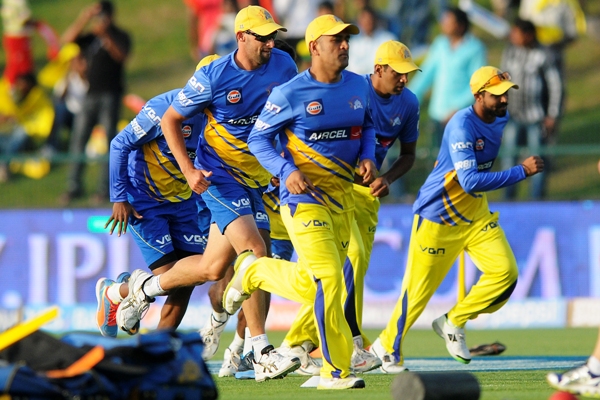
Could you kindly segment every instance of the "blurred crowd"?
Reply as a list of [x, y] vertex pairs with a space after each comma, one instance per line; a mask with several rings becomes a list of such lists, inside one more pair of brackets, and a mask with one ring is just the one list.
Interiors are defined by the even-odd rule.
[[[585, 4], [584, 0], [491, 0], [493, 10], [487, 10], [472, 0], [331, 0], [183, 0], [182, 12], [186, 12], [191, 57], [197, 61], [210, 54], [224, 55], [236, 49], [234, 18], [239, 9], [251, 4], [259, 5], [269, 10], [289, 31], [280, 36], [296, 51], [299, 71], [309, 67], [310, 59], [304, 41], [304, 32], [309, 22], [319, 15], [334, 14], [357, 24], [361, 32], [352, 41], [348, 69], [359, 74], [372, 73], [374, 53], [382, 42], [398, 39], [411, 49], [414, 57], [421, 60], [422, 73], [416, 74], [407, 85], [418, 97], [428, 115], [420, 136], [433, 147], [438, 146], [445, 126], [454, 113], [473, 103], [468, 78], [480, 67], [488, 64], [486, 46], [472, 31], [471, 25], [476, 24], [505, 44], [501, 65], [521, 87], [512, 96], [508, 107], [512, 117], [504, 136], [505, 151], [501, 164], [514, 165], [516, 158], [534, 154], [555, 143], [564, 107], [565, 79], [564, 49], [586, 32]], [[2, 0], [3, 49], [6, 61], [0, 88], [0, 184], [19, 172], [37, 179], [48, 173], [57, 155], [68, 154], [69, 166], [68, 179], [59, 202], [64, 206], [85, 195], [82, 177], [91, 152], [105, 152], [111, 139], [116, 135], [123, 103], [137, 113], [144, 101], [134, 96], [124, 96], [125, 65], [131, 50], [131, 36], [115, 22], [115, 4], [109, 1], [88, 4], [62, 35], [57, 34], [49, 25], [33, 16], [26, 0]], [[46, 42], [48, 63], [42, 70], [35, 72], [31, 42], [34, 35], [39, 35]], [[94, 204], [108, 203], [107, 168], [102, 168], [96, 191], [90, 196]], [[530, 182], [530, 199], [543, 199], [546, 191], [546, 174], [540, 174]], [[409, 200], [400, 180], [391, 194], [396, 201]], [[515, 199], [515, 186], [503, 193], [506, 200]]]

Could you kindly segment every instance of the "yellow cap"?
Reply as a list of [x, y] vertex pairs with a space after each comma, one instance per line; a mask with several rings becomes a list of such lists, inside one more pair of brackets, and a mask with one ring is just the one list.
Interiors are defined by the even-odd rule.
[[407, 46], [400, 42], [391, 40], [381, 44], [377, 50], [374, 63], [377, 65], [388, 65], [395, 71], [400, 74], [404, 74], [421, 69], [413, 62], [411, 53]]
[[205, 66], [218, 59], [222, 57], [217, 54], [214, 54], [206, 56], [202, 59], [201, 59], [197, 65], [195, 70], [198, 71], [201, 67]]
[[498, 68], [491, 66], [484, 66], [474, 72], [470, 80], [470, 87], [473, 94], [485, 91], [495, 95], [501, 95], [508, 91], [508, 90], [513, 87], [518, 90], [519, 86], [510, 81], [511, 77], [507, 72], [503, 72]]
[[345, 23], [339, 18], [331, 14], [327, 14], [318, 17], [311, 21], [306, 30], [305, 39], [307, 47], [321, 36], [328, 36], [335, 35], [347, 29], [347, 32], [354, 35], [360, 32], [358, 27], [352, 24]]
[[267, 36], [278, 30], [286, 32], [288, 30], [275, 22], [271, 14], [265, 9], [259, 6], [247, 6], [238, 12], [235, 19], [235, 33], [242, 31], [251, 31], [261, 36]]

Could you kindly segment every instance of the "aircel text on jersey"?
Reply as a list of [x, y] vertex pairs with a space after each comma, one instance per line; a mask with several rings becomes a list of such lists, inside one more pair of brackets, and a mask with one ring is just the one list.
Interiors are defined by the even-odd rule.
[[341, 129], [337, 129], [325, 131], [319, 131], [311, 133], [308, 139], [309, 141], [326, 140], [346, 139], [350, 137], [348, 136], [349, 128], [343, 128]]

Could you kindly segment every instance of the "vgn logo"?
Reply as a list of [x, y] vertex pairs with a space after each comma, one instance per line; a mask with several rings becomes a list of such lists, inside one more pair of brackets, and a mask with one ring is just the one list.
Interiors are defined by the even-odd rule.
[[226, 100], [226, 104], [229, 105], [242, 104], [243, 102], [241, 89], [232, 89], [227, 93]]
[[324, 108], [322, 104], [322, 99], [318, 99], [316, 100], [311, 101], [307, 102], [304, 102], [306, 114], [307, 118], [308, 117], [326, 114]]
[[232, 205], [237, 208], [250, 206], [250, 200], [246, 198], [242, 198], [237, 201], [232, 201]]
[[431, 255], [445, 255], [445, 248], [435, 248], [424, 246], [419, 245], [422, 252]]

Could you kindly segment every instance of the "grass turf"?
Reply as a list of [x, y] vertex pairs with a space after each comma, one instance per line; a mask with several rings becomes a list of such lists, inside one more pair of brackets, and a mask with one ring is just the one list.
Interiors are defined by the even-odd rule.
[[[361, 390], [325, 391], [300, 387], [308, 378], [291, 375], [282, 380], [276, 380], [259, 383], [252, 381], [240, 381], [233, 378], [215, 378], [219, 389], [219, 398], [223, 400], [236, 399], [296, 399], [308, 396], [311, 400], [330, 399], [392, 399], [390, 386], [396, 376], [374, 374], [364, 374], [366, 388]], [[586, 356], [591, 353], [597, 334], [597, 328], [571, 328], [567, 329], [502, 330], [467, 331], [468, 345], [499, 341], [507, 346], [507, 350], [499, 357], [508, 356]], [[481, 387], [481, 400], [545, 400], [555, 392], [545, 381], [546, 370], [523, 371], [475, 372]], [[414, 330], [407, 335], [403, 354], [408, 358], [448, 357], [443, 341], [432, 331], [422, 330]], [[222, 345], [214, 359], [221, 359], [227, 344], [232, 340], [233, 334], [226, 331], [222, 339]], [[286, 332], [270, 332], [269, 336], [272, 343], [279, 344]], [[374, 339], [380, 331], [368, 330], [367, 336]]]

